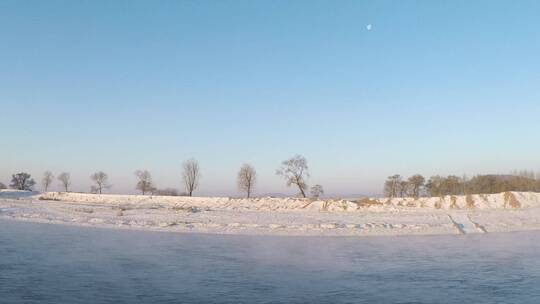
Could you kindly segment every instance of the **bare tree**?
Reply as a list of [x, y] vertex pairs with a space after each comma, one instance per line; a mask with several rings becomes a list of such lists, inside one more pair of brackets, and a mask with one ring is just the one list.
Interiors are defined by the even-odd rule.
[[460, 177], [454, 175], [450, 175], [443, 180], [442, 187], [442, 191], [444, 195], [458, 195], [462, 194], [461, 192], [462, 188], [461, 181]]
[[54, 176], [52, 172], [47, 170], [47, 171], [44, 172], [42, 180], [42, 184], [44, 192], [48, 192], [49, 188], [53, 181], [54, 177]]
[[313, 186], [312, 186], [310, 190], [311, 196], [315, 199], [319, 199], [319, 198], [323, 193], [324, 195], [324, 190], [322, 186], [322, 185], [317, 184]]
[[247, 193], [247, 198], [250, 198], [252, 191], [253, 188], [256, 182], [256, 172], [254, 168], [254, 167], [249, 164], [244, 164], [239, 171], [237, 181], [239, 189]]
[[398, 189], [399, 197], [403, 197], [402, 198], [406, 196], [409, 190], [409, 184], [407, 181], [403, 180], [401, 181], [400, 181], [398, 185]]
[[309, 176], [307, 161], [302, 155], [296, 155], [289, 159], [282, 162], [282, 166], [276, 172], [276, 174], [282, 176], [286, 181], [287, 186], [296, 185], [299, 189], [301, 195], [305, 198], [306, 196], [306, 190], [308, 186], [306, 183], [306, 179], [310, 177]]
[[408, 180], [409, 187], [410, 191], [410, 193], [414, 198], [418, 198], [420, 195], [421, 190], [425, 183], [425, 179], [422, 175], [418, 174], [411, 176]]
[[65, 192], [69, 192], [69, 188], [71, 185], [71, 178], [70, 173], [66, 172], [62, 172], [57, 178], [60, 182], [65, 191]]
[[10, 188], [18, 190], [21, 190], [32, 191], [35, 184], [36, 184], [34, 180], [32, 179], [30, 174], [22, 172], [21, 173], [13, 174], [10, 186]]
[[0, 182], [0, 190], [7, 189], [7, 187], [5, 186], [6, 185]]
[[200, 176], [200, 168], [198, 163], [196, 159], [191, 159], [184, 162], [183, 167], [183, 181], [187, 192], [189, 196], [192, 196], [194, 190], [198, 188]]
[[401, 176], [399, 174], [395, 174], [397, 175], [390, 176], [385, 183], [384, 188], [384, 192], [387, 197], [393, 198], [398, 196], [399, 192], [399, 190], [402, 180]]
[[143, 195], [147, 194], [146, 193], [154, 191], [156, 189], [153, 183], [151, 175], [149, 171], [145, 170], [137, 170], [135, 173], [138, 179], [138, 181], [136, 185], [136, 189], [141, 191]]
[[91, 175], [91, 179], [95, 184], [91, 189], [92, 192], [102, 194], [103, 189], [107, 189], [111, 188], [111, 186], [108, 182], [108, 176], [105, 172], [100, 171]]
[[441, 186], [443, 182], [444, 178], [444, 177], [437, 175], [429, 178], [425, 185], [426, 190], [429, 196], [434, 197], [443, 195], [441, 189], [442, 191]]
[[461, 190], [464, 195], [470, 194], [469, 191], [469, 180], [466, 174], [463, 174], [461, 178], [461, 184], [462, 190]]

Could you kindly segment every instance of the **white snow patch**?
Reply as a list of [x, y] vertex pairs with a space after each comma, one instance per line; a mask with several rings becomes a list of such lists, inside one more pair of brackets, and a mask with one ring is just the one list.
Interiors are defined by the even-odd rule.
[[103, 227], [185, 232], [248, 234], [311, 235], [347, 235], [351, 236], [384, 235], [480, 233], [540, 229], [540, 194], [515, 192], [486, 195], [431, 197], [433, 198], [378, 198], [359, 200], [315, 200], [295, 198], [266, 198], [236, 199], [220, 197], [174, 197], [131, 195], [101, 195], [77, 193], [61, 193], [55, 192], [40, 194], [8, 190], [0, 192], [0, 218]]

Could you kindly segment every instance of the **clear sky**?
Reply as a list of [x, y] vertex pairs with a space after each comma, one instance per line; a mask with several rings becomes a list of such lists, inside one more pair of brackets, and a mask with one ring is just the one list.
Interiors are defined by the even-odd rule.
[[109, 174], [114, 192], [134, 192], [135, 169], [150, 169], [158, 186], [181, 188], [181, 165], [184, 160], [195, 156], [203, 169], [199, 195], [236, 195], [236, 173], [243, 162], [253, 163], [260, 177], [256, 192], [297, 193], [274, 174], [281, 161], [297, 153], [307, 157], [312, 175], [309, 182], [323, 184], [327, 194], [380, 193], [385, 177], [391, 174], [443, 174], [508, 173], [514, 169], [540, 170], [540, 1], [127, 1], [0, 1], [0, 181], [7, 184], [11, 173], [27, 171], [39, 180], [44, 170], [72, 172], [75, 191], [89, 191], [89, 174], [101, 169]]

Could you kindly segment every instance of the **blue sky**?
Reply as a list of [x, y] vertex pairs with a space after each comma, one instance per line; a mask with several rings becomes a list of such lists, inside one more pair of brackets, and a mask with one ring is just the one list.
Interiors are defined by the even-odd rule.
[[515, 169], [540, 170], [540, 119], [540, 1], [22, 1], [0, 1], [0, 181], [7, 183], [13, 172], [27, 171], [39, 178], [44, 170], [72, 172], [75, 190], [88, 191], [90, 174], [100, 169], [109, 173], [114, 192], [134, 192], [135, 169], [150, 169], [159, 187], [181, 187], [181, 163], [192, 156], [200, 161], [203, 177], [198, 195], [237, 195], [235, 176], [243, 161], [254, 164], [260, 177], [256, 193], [277, 192], [296, 193], [274, 174], [281, 161], [297, 153], [308, 158], [312, 177], [308, 182], [322, 184], [328, 194], [379, 193], [385, 177], [391, 174], [446, 174], [507, 173]]

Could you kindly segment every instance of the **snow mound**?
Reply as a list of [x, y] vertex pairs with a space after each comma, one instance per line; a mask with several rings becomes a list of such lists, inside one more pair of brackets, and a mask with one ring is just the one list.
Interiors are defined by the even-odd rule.
[[[484, 194], [476, 195], [412, 198], [377, 198], [371, 199], [367, 198], [359, 200], [315, 200], [300, 198], [257, 198], [243, 199], [220, 197], [184, 197], [129, 195], [103, 195], [79, 193], [50, 192], [34, 196], [40, 200], [59, 201], [110, 206], [128, 205], [141, 207], [156, 206], [166, 206], [172, 208], [193, 208], [197, 210], [236, 210], [283, 211], [304, 210], [326, 212], [344, 212], [367, 211], [378, 212], [403, 210], [428, 209], [458, 210], [493, 209], [512, 209], [536, 207], [540, 205], [540, 194], [529, 192], [507, 192], [495, 194]], [[31, 195], [31, 192], [25, 192], [26, 196]]]

